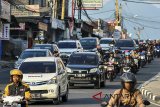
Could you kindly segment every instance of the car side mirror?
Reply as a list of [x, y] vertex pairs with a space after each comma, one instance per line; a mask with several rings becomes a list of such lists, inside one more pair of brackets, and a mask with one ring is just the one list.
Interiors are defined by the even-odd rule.
[[150, 105], [150, 102], [148, 100], [144, 100], [143, 103], [145, 105]]
[[65, 71], [66, 70], [62, 70], [57, 74], [59, 75], [63, 74]]
[[15, 56], [16, 59], [20, 58], [18, 57], [20, 56]]

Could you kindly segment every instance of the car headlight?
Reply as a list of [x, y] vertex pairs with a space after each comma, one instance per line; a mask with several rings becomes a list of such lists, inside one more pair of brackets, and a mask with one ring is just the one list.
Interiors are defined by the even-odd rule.
[[57, 77], [54, 77], [48, 81], [48, 84], [56, 84], [57, 82]]
[[67, 73], [73, 73], [73, 72], [70, 68], [66, 67]]
[[98, 69], [96, 68], [94, 68], [90, 70], [90, 73], [94, 73], [98, 71]]

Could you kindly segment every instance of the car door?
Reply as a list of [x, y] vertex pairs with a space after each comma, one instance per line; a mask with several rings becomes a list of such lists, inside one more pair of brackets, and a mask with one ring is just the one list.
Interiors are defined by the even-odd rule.
[[[58, 72], [58, 76], [59, 84], [61, 88], [61, 92], [64, 93], [66, 88], [66, 78], [65, 69], [63, 65], [61, 60], [58, 60], [57, 62]], [[62, 72], [63, 71], [65, 72]]]

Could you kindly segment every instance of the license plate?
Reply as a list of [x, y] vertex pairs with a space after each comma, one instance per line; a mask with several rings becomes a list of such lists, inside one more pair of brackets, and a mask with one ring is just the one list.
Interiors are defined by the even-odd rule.
[[85, 74], [75, 74], [76, 77], [85, 77]]
[[41, 98], [41, 94], [32, 94], [32, 98]]

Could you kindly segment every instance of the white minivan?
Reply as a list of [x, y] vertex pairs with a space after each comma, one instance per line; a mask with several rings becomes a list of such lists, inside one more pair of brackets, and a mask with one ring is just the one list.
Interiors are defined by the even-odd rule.
[[32, 98], [33, 101], [49, 100], [53, 100], [53, 103], [57, 104], [58, 102], [59, 104], [61, 97], [62, 99], [62, 101], [65, 102], [68, 100], [68, 93], [69, 89], [68, 84], [68, 77], [66, 69], [60, 57], [37, 57], [39, 58], [33, 57], [35, 58], [28, 58], [23, 61], [19, 68], [23, 73], [23, 82], [29, 84], [31, 90]]

